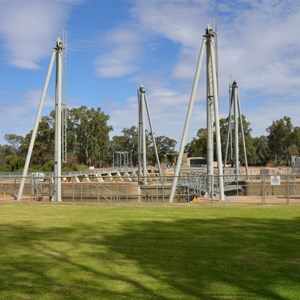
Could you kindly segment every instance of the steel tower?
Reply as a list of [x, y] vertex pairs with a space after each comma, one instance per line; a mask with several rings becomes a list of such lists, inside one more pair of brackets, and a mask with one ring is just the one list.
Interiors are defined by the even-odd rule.
[[209, 183], [214, 182], [213, 178], [214, 174], [213, 169], [213, 138], [214, 134], [213, 129], [213, 123], [215, 126], [216, 147], [217, 161], [218, 162], [219, 196], [220, 200], [224, 200], [224, 187], [223, 170], [219, 117], [219, 103], [218, 92], [216, 48], [215, 38], [216, 36], [215, 32], [207, 25], [202, 41], [192, 90], [187, 114], [181, 141], [179, 153], [170, 195], [169, 202], [173, 203], [181, 166], [183, 154], [190, 122], [200, 75], [205, 51], [206, 49], [206, 55], [207, 101], [206, 105], [207, 113], [207, 182], [208, 188], [207, 192], [213, 197], [213, 186]]
[[54, 198], [53, 200], [58, 202], [62, 201], [61, 196], [61, 171], [62, 149], [62, 69], [63, 65], [62, 60], [62, 54], [64, 50], [64, 45], [61, 39], [59, 37], [56, 42], [56, 46], [53, 48], [53, 52], [51, 58], [40, 101], [34, 127], [32, 134], [23, 172], [17, 197], [17, 201], [21, 201], [22, 197], [27, 174], [37, 132], [40, 120], [45, 98], [47, 92], [50, 79], [55, 59], [56, 59], [56, 79], [55, 84], [56, 88], [55, 99], [55, 148], [54, 159], [55, 163], [54, 170]]

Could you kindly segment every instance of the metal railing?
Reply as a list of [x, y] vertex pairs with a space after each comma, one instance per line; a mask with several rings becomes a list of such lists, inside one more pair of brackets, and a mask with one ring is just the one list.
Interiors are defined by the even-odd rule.
[[[271, 204], [300, 204], [300, 174], [294, 174], [287, 172], [267, 174], [263, 172], [253, 175], [241, 175], [227, 174], [223, 176], [225, 200], [220, 200], [219, 189], [220, 176], [214, 175], [209, 177], [200, 172], [191, 172], [182, 171], [179, 176], [173, 203], [191, 203], [217, 205], [233, 204], [237, 205], [248, 204], [264, 205]], [[142, 185], [143, 179], [135, 174], [120, 176], [120, 174], [96, 176], [91, 174], [74, 174], [62, 178], [62, 202], [77, 203], [130, 204], [140, 204], [144, 203], [155, 204], [168, 204], [174, 176], [158, 176], [158, 174], [150, 174], [147, 178], [147, 185]], [[26, 177], [23, 195], [21, 201], [32, 201], [48, 202], [53, 201], [55, 177], [47, 175], [39, 177], [30, 175]], [[0, 201], [7, 201], [16, 202], [20, 182], [22, 177], [18, 174], [14, 177], [11, 173], [6, 176], [2, 173], [0, 177]]]

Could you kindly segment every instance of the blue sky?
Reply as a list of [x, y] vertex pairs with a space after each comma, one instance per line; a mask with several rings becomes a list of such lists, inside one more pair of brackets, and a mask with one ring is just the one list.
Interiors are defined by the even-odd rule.
[[[85, 105], [89, 107], [99, 107], [111, 117], [109, 123], [114, 129], [113, 135], [118, 135], [124, 127], [137, 126], [137, 107], [136, 90], [140, 84], [145, 85], [154, 129], [156, 135], [165, 135], [180, 141], [189, 101], [202, 36], [207, 25], [212, 23], [213, 15], [218, 17], [219, 44], [220, 117], [228, 116], [228, 86], [230, 77], [238, 81], [242, 112], [251, 124], [253, 137], [266, 134], [265, 130], [272, 122], [286, 115], [291, 116], [294, 126], [300, 126], [300, 40], [298, 31], [300, 27], [300, 1], [290, 0], [231, 0], [146, 0], [0, 0], [0, 106], [1, 110], [0, 125], [0, 144], [5, 144], [4, 135], [10, 133], [25, 135], [33, 128], [34, 122], [52, 51], [57, 37], [62, 35], [63, 28], [68, 30], [67, 61], [67, 104], [69, 108]], [[198, 129], [205, 126], [205, 76], [203, 68], [198, 90], [196, 103], [189, 132], [189, 140], [196, 135]], [[54, 107], [54, 73], [42, 115], [47, 115]]]

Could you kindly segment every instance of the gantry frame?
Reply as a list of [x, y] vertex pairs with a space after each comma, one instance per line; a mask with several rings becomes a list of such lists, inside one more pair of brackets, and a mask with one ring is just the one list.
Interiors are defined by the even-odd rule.
[[54, 196], [53, 200], [57, 202], [62, 201], [61, 196], [61, 173], [62, 151], [62, 70], [63, 66], [62, 59], [62, 54], [64, 50], [64, 44], [62, 40], [58, 38], [51, 57], [41, 97], [31, 138], [27, 154], [23, 172], [17, 197], [17, 201], [21, 201], [23, 194], [24, 187], [27, 175], [34, 145], [42, 112], [47, 91], [52, 71], [54, 64], [55, 59], [56, 61], [56, 70], [55, 93], [55, 134], [54, 173]]
[[216, 149], [218, 168], [218, 173], [219, 195], [220, 200], [224, 200], [224, 184], [222, 159], [221, 142], [219, 116], [219, 105], [218, 88], [217, 73], [216, 50], [215, 38], [217, 34], [208, 25], [202, 40], [191, 94], [186, 118], [184, 128], [182, 135], [179, 153], [170, 195], [169, 202], [173, 204], [178, 181], [188, 130], [190, 125], [191, 117], [193, 109], [203, 61], [205, 50], [206, 50], [206, 75], [207, 84], [206, 82], [207, 91], [206, 100], [207, 122], [207, 195], [214, 196], [214, 188], [213, 151], [214, 153], [213, 144], [213, 139], [214, 135], [213, 128], [215, 128], [216, 145]]

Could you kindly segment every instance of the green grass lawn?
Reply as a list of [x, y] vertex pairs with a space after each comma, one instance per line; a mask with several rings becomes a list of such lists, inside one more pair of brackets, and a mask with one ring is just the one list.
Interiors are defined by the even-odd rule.
[[71, 205], [20, 204], [0, 204], [0, 299], [279, 299], [300, 299], [300, 206], [254, 207], [209, 207], [199, 206], [147, 207], [81, 206]]

